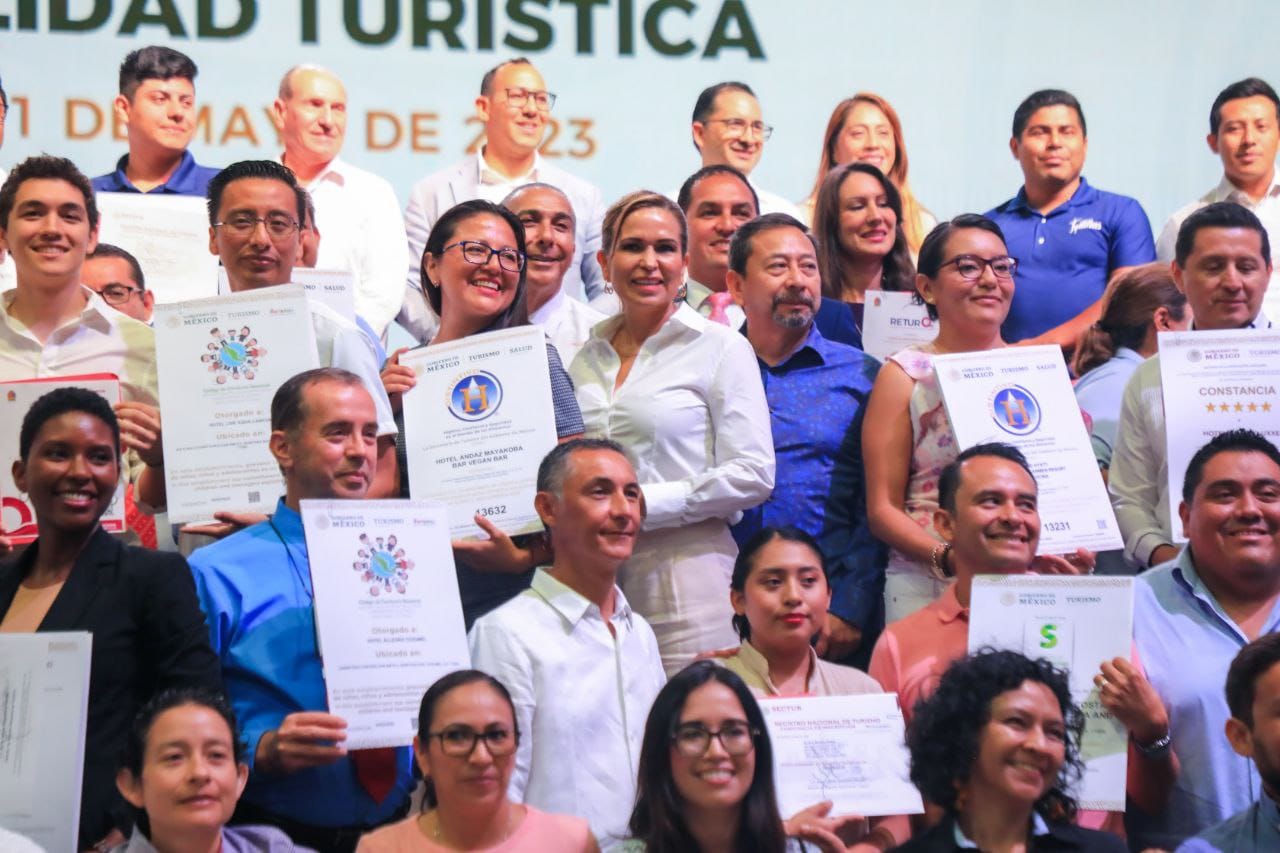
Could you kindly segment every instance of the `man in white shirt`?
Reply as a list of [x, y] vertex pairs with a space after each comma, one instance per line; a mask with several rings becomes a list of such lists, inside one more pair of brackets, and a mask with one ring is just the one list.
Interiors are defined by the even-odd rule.
[[689, 262], [685, 301], [703, 316], [734, 328], [740, 328], [745, 318], [742, 307], [733, 300], [727, 288], [730, 240], [738, 228], [759, 215], [759, 198], [743, 173], [728, 165], [709, 165], [700, 169], [686, 180], [679, 191], [677, 202], [684, 212], [689, 227]]
[[155, 293], [145, 288], [145, 276], [136, 257], [125, 249], [111, 244], [99, 242], [93, 251], [87, 256], [81, 271], [81, 283], [102, 297], [110, 306], [140, 322], [151, 325], [153, 316]]
[[[764, 145], [774, 129], [763, 122], [760, 104], [751, 88], [745, 83], [729, 81], [716, 84], [703, 90], [696, 101], [692, 115], [692, 141], [700, 153], [703, 166], [728, 165], [749, 176], [761, 159]], [[752, 183], [758, 198], [759, 213], [782, 212], [801, 219], [798, 207], [777, 194], [762, 189]]]
[[564, 293], [563, 281], [576, 256], [576, 223], [572, 203], [564, 192], [549, 184], [537, 182], [516, 189], [502, 201], [503, 206], [515, 213], [524, 226], [527, 252], [525, 299], [530, 321], [542, 327], [557, 350], [563, 363], [568, 366], [589, 337], [591, 328], [606, 316]]
[[485, 142], [474, 156], [426, 177], [414, 186], [403, 218], [408, 237], [408, 271], [403, 309], [397, 320], [421, 341], [430, 340], [439, 322], [426, 304], [421, 291], [421, 257], [428, 234], [442, 213], [461, 202], [479, 197], [498, 204], [519, 186], [539, 181], [560, 188], [571, 200], [575, 214], [577, 251], [562, 284], [567, 295], [580, 299], [591, 299], [603, 292], [604, 282], [596, 255], [601, 246], [601, 226], [605, 208], [599, 188], [540, 159], [538, 153], [555, 100], [537, 69], [524, 57], [503, 62], [485, 74], [475, 103], [478, 116], [485, 125]]
[[[1267, 231], [1256, 215], [1234, 202], [1215, 202], [1189, 215], [1179, 228], [1172, 271], [1176, 285], [1185, 294], [1194, 317], [1193, 329], [1207, 331], [1271, 326], [1261, 309], [1273, 268]], [[1167, 462], [1166, 424], [1161, 385], [1159, 353], [1141, 364], [1130, 378], [1123, 395], [1117, 437], [1107, 483], [1129, 561], [1140, 570], [1172, 560], [1179, 552], [1173, 541]]]
[[[299, 254], [300, 223], [305, 215], [305, 196], [291, 171], [275, 161], [242, 161], [227, 167], [210, 182], [208, 199], [210, 214], [210, 252], [219, 256], [233, 293], [289, 283]], [[390, 404], [380, 378], [375, 343], [351, 320], [312, 300], [309, 304], [321, 367], [341, 367], [361, 377], [376, 406], [379, 429], [379, 464], [371, 496], [392, 496], [397, 490], [385, 477], [394, 478], [394, 437], [397, 432]]]
[[535, 508], [549, 531], [555, 555], [552, 567], [538, 570], [528, 590], [476, 621], [469, 635], [474, 667], [495, 676], [511, 691], [521, 737], [508, 796], [545, 811], [584, 817], [605, 850], [624, 837], [635, 794], [639, 754], [647, 712], [665, 680], [655, 635], [643, 618], [632, 610], [616, 582], [617, 569], [630, 557], [643, 517], [643, 498], [632, 464], [619, 444], [603, 439], [577, 439], [554, 448], [540, 465]]
[[272, 114], [285, 146], [280, 159], [310, 194], [315, 206], [317, 228], [326, 235], [314, 265], [322, 269], [349, 269], [354, 275], [355, 311], [381, 336], [399, 311], [403, 295], [401, 282], [404, 235], [398, 200], [389, 181], [343, 161], [338, 156], [344, 142], [347, 119], [347, 95], [340, 78], [318, 66], [302, 65], [290, 69], [282, 78]]
[[[1157, 242], [1157, 255], [1160, 261], [1172, 262], [1175, 252], [1175, 244], [1181, 223], [1193, 212], [1213, 202], [1231, 201], [1250, 209], [1264, 225], [1273, 244], [1280, 243], [1280, 180], [1276, 172], [1276, 157], [1280, 142], [1280, 99], [1271, 85], [1258, 78], [1248, 78], [1227, 86], [1216, 98], [1211, 108], [1208, 146], [1223, 162], [1223, 177], [1216, 187], [1174, 213], [1166, 223]], [[1264, 306], [1267, 316], [1280, 316], [1280, 288], [1273, 277]]]

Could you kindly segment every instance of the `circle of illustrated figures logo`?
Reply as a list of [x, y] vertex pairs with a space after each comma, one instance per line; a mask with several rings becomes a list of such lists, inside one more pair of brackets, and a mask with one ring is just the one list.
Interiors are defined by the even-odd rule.
[[224, 384], [229, 380], [254, 379], [261, 359], [266, 353], [253, 335], [249, 326], [244, 326], [237, 330], [222, 330], [216, 327], [210, 330], [211, 341], [207, 345], [207, 352], [201, 356], [201, 361], [206, 364], [218, 384]]
[[1009, 385], [996, 390], [991, 399], [991, 414], [995, 422], [1002, 430], [1013, 435], [1022, 436], [1032, 433], [1039, 427], [1041, 420], [1041, 410], [1037, 400], [1027, 389], [1017, 385]]
[[360, 576], [362, 581], [369, 584], [370, 594], [375, 597], [385, 593], [406, 594], [409, 573], [414, 567], [413, 561], [408, 558], [404, 549], [398, 546], [396, 535], [371, 537], [366, 532], [359, 535], [360, 546], [357, 551], [357, 557], [352, 567]]
[[503, 389], [497, 377], [486, 371], [478, 371], [461, 376], [454, 384], [449, 393], [448, 406], [451, 414], [461, 420], [469, 422], [480, 421], [492, 415], [500, 407], [503, 397]]

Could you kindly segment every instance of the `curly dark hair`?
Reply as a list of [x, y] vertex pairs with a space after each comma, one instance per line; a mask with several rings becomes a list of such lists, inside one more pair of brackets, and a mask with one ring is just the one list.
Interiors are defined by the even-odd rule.
[[1068, 792], [1081, 778], [1084, 766], [1079, 751], [1085, 716], [1071, 698], [1068, 674], [1044, 659], [1031, 659], [1017, 652], [984, 648], [952, 664], [931, 696], [918, 702], [906, 735], [911, 758], [911, 780], [926, 798], [944, 808], [950, 815], [956, 815], [959, 789], [966, 783], [977, 760], [982, 729], [989, 723], [993, 699], [1028, 682], [1044, 684], [1058, 699], [1066, 726], [1065, 758], [1055, 785], [1034, 804], [1035, 810], [1048, 820], [1067, 821], [1074, 819], [1078, 803]]

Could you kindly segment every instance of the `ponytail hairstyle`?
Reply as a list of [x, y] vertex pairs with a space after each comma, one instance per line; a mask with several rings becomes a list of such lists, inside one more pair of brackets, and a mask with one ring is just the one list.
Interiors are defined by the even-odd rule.
[[1101, 318], [1082, 333], [1078, 340], [1072, 367], [1077, 377], [1081, 376], [1110, 360], [1121, 347], [1139, 351], [1152, 324], [1152, 316], [1157, 309], [1165, 307], [1174, 321], [1181, 321], [1185, 318], [1187, 299], [1175, 284], [1167, 264], [1151, 263], [1131, 268], [1113, 278], [1104, 294]]

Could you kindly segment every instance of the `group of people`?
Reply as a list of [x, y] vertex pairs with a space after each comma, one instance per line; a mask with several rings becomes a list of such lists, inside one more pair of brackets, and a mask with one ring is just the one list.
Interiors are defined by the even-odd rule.
[[[333, 72], [304, 64], [284, 74], [273, 110], [285, 149], [279, 158], [206, 169], [192, 159], [196, 65], [171, 48], [145, 47], [124, 59], [115, 109], [128, 128], [129, 153], [93, 182], [66, 158], [31, 156], [0, 178], [0, 242], [16, 284], [0, 298], [0, 381], [111, 373], [120, 379], [121, 403], [73, 386], [50, 390], [25, 413], [13, 478], [34, 509], [39, 537], [0, 568], [0, 632], [90, 630], [94, 636], [79, 839], [81, 850], [596, 850], [1010, 850], [1271, 849], [1280, 791], [1270, 719], [1280, 712], [1280, 453], [1269, 436], [1233, 429], [1199, 449], [1170, 497], [1158, 332], [1269, 329], [1263, 303], [1273, 272], [1269, 237], [1280, 234], [1280, 97], [1259, 78], [1228, 85], [1211, 107], [1209, 144], [1224, 162], [1223, 184], [1172, 217], [1157, 242], [1138, 202], [1086, 184], [1084, 109], [1064, 90], [1034, 92], [1015, 111], [1010, 146], [1026, 180], [1009, 202], [938, 222], [910, 189], [902, 122], [887, 100], [863, 92], [833, 110], [812, 195], [796, 206], [751, 181], [771, 130], [747, 84], [721, 82], [698, 95], [690, 126], [702, 165], [672, 194], [638, 189], [607, 205], [593, 186], [543, 161], [537, 153], [555, 97], [529, 60], [510, 59], [485, 74], [475, 106], [487, 132], [477, 154], [416, 184], [403, 217], [389, 183], [342, 160], [347, 93]], [[477, 514], [476, 536], [452, 542], [472, 664], [425, 689], [413, 748], [346, 750], [346, 720], [327, 711], [300, 500], [409, 497], [402, 403], [416, 376], [385, 343], [393, 320], [425, 347], [532, 323], [544, 330], [557, 438], [538, 471], [534, 506], [546, 533], [511, 537]], [[97, 192], [178, 193], [206, 198], [210, 242], [234, 294], [287, 285], [300, 265], [345, 270], [354, 277], [355, 315], [309, 304], [320, 367], [290, 378], [274, 392], [269, 446], [285, 485], [276, 510], [264, 518], [227, 507], [212, 524], [156, 530], [167, 500], [152, 315], [156, 297], [132, 253], [97, 243]], [[996, 350], [1020, 343], [1061, 347], [1125, 541], [1123, 552], [1039, 554], [1038, 483], [1022, 453], [1006, 444], [957, 445], [933, 366], [935, 355]], [[1133, 652], [1094, 673], [1099, 700], [1129, 732], [1129, 806], [1122, 815], [1077, 808], [1083, 718], [1060, 669], [1010, 651], [967, 652], [971, 582], [978, 574], [1089, 573], [1137, 574]], [[830, 802], [779, 814], [761, 698], [894, 692], [906, 720], [912, 779], [928, 804], [924, 817], [832, 815]], [[916, 293], [938, 336], [880, 361], [862, 351], [864, 310], [878, 290]], [[125, 479], [130, 532], [112, 537], [98, 523]]]

